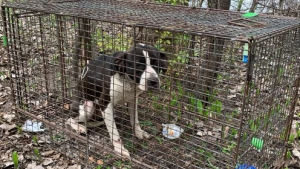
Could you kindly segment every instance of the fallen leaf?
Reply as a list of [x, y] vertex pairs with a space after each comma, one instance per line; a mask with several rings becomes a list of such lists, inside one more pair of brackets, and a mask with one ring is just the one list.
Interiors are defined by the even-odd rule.
[[42, 151], [41, 155], [47, 157], [53, 154], [55, 152], [52, 150], [49, 151], [43, 152]]
[[81, 166], [76, 164], [72, 166], [67, 167], [69, 168], [67, 169], [81, 169]]
[[24, 157], [21, 153], [19, 156], [18, 154], [18, 159], [19, 161], [23, 161], [24, 159]]
[[4, 168], [9, 168], [13, 166], [13, 162], [5, 162], [4, 164]]
[[97, 160], [97, 164], [99, 165], [103, 165], [104, 164], [102, 160], [98, 159], [100, 160]]
[[27, 168], [28, 169], [43, 169], [45, 168], [40, 165], [37, 166], [35, 162], [33, 162], [33, 163], [28, 165]]
[[229, 126], [226, 126], [224, 132], [224, 138], [226, 138], [228, 134], [229, 128], [230, 130]]
[[200, 130], [195, 134], [201, 136], [207, 135], [206, 134], [206, 133]]
[[69, 110], [70, 108], [69, 104], [65, 104], [64, 107], [65, 109]]
[[195, 125], [198, 127], [203, 127], [204, 126], [204, 122], [202, 121], [197, 121], [199, 122], [195, 122]]
[[213, 128], [213, 131], [216, 132], [221, 132], [222, 128], [221, 126], [217, 125], [216, 124]]
[[90, 163], [95, 162], [94, 158], [93, 157], [89, 157], [89, 161]]
[[32, 153], [29, 153], [25, 155], [25, 158], [28, 160], [39, 161], [40, 159], [39, 158], [36, 154]]
[[299, 158], [300, 160], [300, 153], [297, 148], [294, 148], [292, 151], [293, 155]]
[[60, 158], [60, 154], [56, 154], [51, 157], [54, 161], [55, 160]]
[[10, 123], [15, 117], [15, 115], [13, 114], [5, 114], [4, 113], [3, 118], [7, 120], [6, 121]]
[[64, 166], [47, 166], [46, 169], [64, 169], [68, 166], [66, 165], [62, 165]]
[[229, 99], [236, 98], [236, 94], [232, 94], [234, 95], [228, 95], [228, 97]]
[[53, 163], [54, 162], [51, 158], [48, 158], [44, 159], [44, 160], [42, 164], [43, 166], [47, 166]]
[[0, 124], [0, 128], [6, 130], [6, 131], [10, 131], [15, 128], [16, 128], [16, 125], [14, 124], [10, 125], [5, 123], [1, 125]]

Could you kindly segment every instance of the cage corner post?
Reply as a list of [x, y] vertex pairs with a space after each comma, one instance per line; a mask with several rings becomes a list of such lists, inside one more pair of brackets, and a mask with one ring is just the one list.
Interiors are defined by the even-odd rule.
[[61, 83], [60, 89], [56, 89], [59, 91], [55, 91], [55, 94], [60, 93], [61, 93], [61, 105], [59, 106], [62, 114], [63, 114], [63, 125], [67, 124], [66, 123], [66, 116], [64, 113], [64, 108], [66, 93], [65, 95], [66, 90], [65, 73], [65, 63], [64, 44], [63, 27], [64, 29], [62, 18], [63, 20], [63, 16], [56, 14], [55, 16], [56, 26], [57, 46], [58, 47], [59, 59], [60, 64], [59, 65], [60, 73], [59, 71], [59, 76]]
[[[289, 114], [286, 123], [287, 129], [285, 135], [285, 144], [288, 144], [288, 139], [289, 141], [292, 125], [292, 123], [294, 119], [294, 114], [297, 102], [298, 98], [299, 100], [299, 95], [300, 81], [300, 74], [299, 76], [300, 71], [298, 71], [298, 75], [299, 75], [296, 79], [294, 83], [295, 84], [293, 88], [294, 88], [294, 90], [292, 89], [294, 91], [293, 94], [292, 103], [290, 107]], [[283, 154], [285, 160], [287, 157], [288, 146], [285, 146], [284, 150], [283, 148]]]
[[[9, 24], [7, 20], [9, 16], [9, 13], [5, 11], [9, 11], [7, 10], [9, 9], [1, 4], [1, 13], [3, 28], [3, 45], [6, 51], [6, 55], [9, 59], [7, 60], [9, 61], [8, 64], [11, 65], [12, 65], [13, 64], [10, 58], [10, 54], [9, 56], [10, 51], [8, 45], [9, 45], [8, 32]], [[11, 77], [10, 78], [11, 96], [13, 101], [13, 105], [15, 108], [16, 104], [16, 99], [14, 93], [14, 86], [12, 78]], [[12, 70], [12, 66], [10, 66], [9, 72], [10, 76], [13, 74], [11, 74]]]
[[237, 135], [237, 144], [234, 155], [234, 165], [237, 165], [239, 161], [238, 160], [240, 152], [241, 142], [243, 126], [243, 120], [245, 116], [245, 112], [246, 106], [250, 101], [249, 100], [250, 93], [249, 92], [251, 83], [253, 80], [253, 64], [255, 57], [255, 53], [256, 41], [252, 38], [248, 40], [249, 48], [248, 52], [249, 60], [248, 60], [246, 76], [243, 95], [242, 101], [241, 114], [239, 118], [239, 129]]
[[[23, 56], [23, 52], [21, 46], [21, 36], [19, 24], [19, 15], [21, 14], [14, 12], [18, 9], [12, 8], [6, 8], [7, 10], [7, 14], [8, 18], [9, 25], [8, 23], [9, 30], [8, 30], [10, 35], [8, 39], [11, 39], [11, 42], [10, 47], [11, 51], [10, 51], [13, 57], [13, 65], [10, 70], [11, 71], [15, 70], [15, 76], [18, 77], [22, 77], [24, 74], [25, 63], [25, 59]], [[14, 103], [19, 105], [17, 107], [20, 109], [24, 109], [26, 110], [24, 99], [27, 100], [22, 92], [26, 91], [26, 85], [25, 78], [16, 78], [16, 93], [14, 93], [14, 97], [17, 97], [17, 102]], [[12, 80], [12, 74], [10, 71], [10, 77]]]

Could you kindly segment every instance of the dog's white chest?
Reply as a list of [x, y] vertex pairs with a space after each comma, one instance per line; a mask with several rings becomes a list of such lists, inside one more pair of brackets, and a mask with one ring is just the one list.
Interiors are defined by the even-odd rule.
[[110, 93], [111, 101], [112, 102], [115, 104], [116, 104], [121, 101], [127, 102], [129, 101], [133, 101], [135, 95], [136, 93], [137, 97], [142, 91], [137, 88], [135, 93], [134, 86], [127, 81], [129, 80], [124, 79], [119, 76], [119, 74], [115, 74], [115, 75], [111, 77], [110, 89]]

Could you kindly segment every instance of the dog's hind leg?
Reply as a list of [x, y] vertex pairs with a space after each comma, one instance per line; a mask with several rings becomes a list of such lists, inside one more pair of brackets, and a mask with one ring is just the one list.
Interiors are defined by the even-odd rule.
[[134, 126], [135, 132], [136, 137], [140, 139], [146, 139], [150, 138], [150, 136], [146, 131], [142, 130], [139, 122], [138, 115], [138, 97], [136, 97], [134, 102], [129, 102], [128, 104], [129, 108], [130, 116], [131, 125]]
[[109, 133], [109, 135], [114, 147], [114, 150], [121, 155], [125, 157], [130, 159], [130, 155], [128, 150], [126, 149], [125, 148], [121, 141], [119, 133], [117, 129], [116, 124], [113, 115], [114, 108], [113, 110], [113, 104], [111, 103], [109, 103], [107, 107], [104, 111], [105, 112], [101, 111], [101, 112], [105, 122], [107, 129]]

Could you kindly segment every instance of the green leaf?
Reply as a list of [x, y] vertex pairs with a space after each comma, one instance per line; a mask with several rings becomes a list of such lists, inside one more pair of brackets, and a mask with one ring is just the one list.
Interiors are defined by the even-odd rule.
[[37, 136], [35, 134], [32, 138], [33, 142], [37, 144], [38, 144]]
[[200, 114], [203, 114], [203, 105], [201, 101], [199, 100], [197, 100], [197, 109]]
[[17, 169], [18, 167], [18, 155], [16, 151], [14, 151], [12, 155], [12, 159], [14, 164], [14, 168]]
[[212, 111], [217, 112], [215, 113], [220, 114], [222, 110], [222, 106], [223, 106], [221, 102], [220, 101], [216, 101], [212, 103], [212, 108], [211, 106]]
[[177, 99], [172, 99], [172, 101], [170, 103], [171, 106], [175, 106], [177, 102]]
[[196, 98], [192, 96], [191, 95], [190, 102], [191, 100], [191, 105], [195, 106], [196, 104]]

